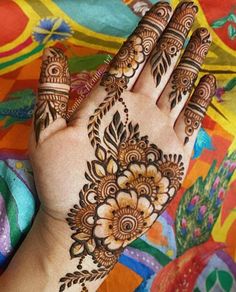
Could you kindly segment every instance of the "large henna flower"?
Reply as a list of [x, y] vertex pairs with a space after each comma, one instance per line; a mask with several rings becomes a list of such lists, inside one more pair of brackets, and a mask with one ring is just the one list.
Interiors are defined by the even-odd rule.
[[140, 63], [144, 62], [144, 51], [142, 43], [142, 38], [136, 35], [133, 35], [120, 50], [111, 63], [111, 66], [109, 72], [119, 78], [123, 76], [129, 77], [129, 78], [133, 76]]
[[97, 210], [97, 219], [96, 224], [94, 229], [94, 233], [95, 237], [103, 240], [103, 244], [107, 247], [108, 250], [113, 251], [123, 248], [146, 231], [153, 223], [157, 216], [154, 212], [154, 207], [149, 198], [144, 196], [139, 196], [133, 189], [129, 192], [125, 191], [121, 191], [116, 194], [115, 198], [107, 198], [104, 203], [99, 206]]
[[118, 178], [117, 182], [120, 188], [125, 189], [135, 189], [140, 196], [143, 195], [149, 196], [153, 202], [155, 206], [156, 211], [160, 211], [169, 198], [172, 194], [173, 190], [169, 188], [170, 184], [169, 179], [161, 174], [156, 165], [152, 164], [147, 165], [147, 166], [143, 163], [134, 163], [129, 165], [128, 169], [123, 172]]

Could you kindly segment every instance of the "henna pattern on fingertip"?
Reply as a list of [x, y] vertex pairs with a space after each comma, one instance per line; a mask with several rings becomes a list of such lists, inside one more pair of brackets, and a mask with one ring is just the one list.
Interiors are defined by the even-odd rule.
[[60, 49], [56, 48], [46, 48], [44, 54], [41, 68], [41, 72], [39, 82], [38, 96], [36, 105], [36, 109], [34, 115], [34, 126], [36, 141], [38, 143], [40, 136], [41, 132], [45, 129], [54, 121], [59, 117], [65, 118], [66, 116], [67, 104], [69, 96], [70, 84], [70, 78], [67, 64], [67, 60], [63, 53]]
[[[83, 284], [84, 290], [87, 291], [86, 282], [104, 278], [114, 266], [125, 247], [148, 230], [172, 199], [180, 187], [184, 173], [184, 166], [181, 155], [171, 154], [166, 154], [154, 144], [150, 143], [147, 136], [140, 136], [139, 125], [129, 122], [127, 128], [122, 120], [119, 112], [115, 112], [111, 122], [105, 129], [103, 135], [103, 146], [98, 144], [95, 149], [95, 160], [87, 163], [87, 171], [85, 175], [87, 182], [79, 193], [78, 200], [68, 214], [67, 221], [73, 233], [71, 237], [73, 241], [70, 251], [71, 258], [79, 258], [78, 271], [72, 273], [68, 273], [60, 279], [61, 286], [60, 291], [76, 283]], [[82, 264], [86, 256], [91, 256], [94, 266], [92, 270], [82, 270]]]
[[174, 71], [171, 78], [172, 86], [172, 90], [169, 95], [169, 99], [170, 105], [171, 110], [179, 103], [181, 102], [184, 96], [191, 92], [195, 81], [197, 78], [199, 71], [208, 51], [211, 44], [211, 36], [206, 28], [198, 28], [193, 34], [186, 49], [185, 50], [181, 59], [177, 67]]
[[155, 5], [147, 12], [145, 16], [140, 22], [138, 26], [132, 34], [123, 45], [117, 54], [111, 62], [109, 66], [108, 72], [105, 73], [101, 81], [101, 86], [104, 86], [107, 92], [107, 96], [104, 100], [98, 107], [90, 118], [88, 126], [88, 135], [91, 143], [94, 147], [101, 142], [99, 135], [99, 128], [102, 117], [111, 109], [117, 101], [122, 103], [126, 115], [128, 120], [128, 110], [123, 99], [120, 97], [122, 93], [127, 87], [130, 79], [134, 76], [140, 65], [146, 61], [156, 42], [160, 36], [168, 22], [169, 21], [172, 9], [168, 3], [164, 2], [160, 2]]
[[193, 94], [188, 103], [184, 112], [184, 114], [185, 132], [186, 136], [184, 140], [184, 144], [188, 143], [190, 138], [193, 134], [195, 130], [199, 128], [204, 117], [211, 100], [215, 93], [216, 87], [216, 80], [214, 76], [212, 75], [206, 75], [201, 78], [201, 79]]
[[154, 50], [150, 59], [151, 69], [152, 74], [155, 82], [156, 87], [160, 84], [162, 77], [168, 70], [172, 64], [173, 57], [179, 54], [184, 44], [187, 35], [193, 23], [196, 14], [199, 8], [192, 2], [181, 2], [176, 8], [172, 17], [160, 40], [157, 44]]

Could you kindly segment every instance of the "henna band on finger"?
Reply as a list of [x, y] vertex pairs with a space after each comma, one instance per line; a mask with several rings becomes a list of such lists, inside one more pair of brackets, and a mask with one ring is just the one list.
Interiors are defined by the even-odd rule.
[[34, 127], [36, 139], [36, 143], [38, 143], [40, 136], [41, 132], [45, 129], [54, 121], [60, 117], [65, 119], [66, 116], [67, 104], [69, 96], [70, 84], [70, 78], [67, 64], [67, 60], [62, 51], [56, 48], [49, 48], [45, 50], [45, 51], [41, 68], [41, 71], [39, 83], [38, 95], [34, 117]]
[[162, 77], [167, 71], [172, 64], [173, 57], [178, 55], [182, 48], [185, 41], [187, 35], [193, 23], [196, 14], [199, 8], [192, 2], [181, 2], [177, 7], [169, 23], [160, 40], [157, 44], [153, 54], [150, 59], [151, 68], [153, 77], [155, 81], [156, 87], [160, 84]]
[[186, 49], [185, 50], [183, 55], [177, 67], [174, 71], [172, 75], [172, 91], [170, 92], [169, 99], [171, 110], [179, 103], [181, 102], [184, 96], [191, 92], [195, 81], [197, 78], [199, 71], [208, 51], [211, 44], [211, 38], [210, 34], [206, 28], [198, 28], [193, 34]]
[[184, 112], [184, 114], [185, 132], [186, 136], [184, 140], [184, 144], [188, 143], [189, 139], [193, 134], [195, 130], [199, 128], [207, 110], [209, 104], [211, 100], [215, 93], [216, 87], [216, 80], [214, 76], [212, 75], [206, 75], [201, 78], [201, 79], [193, 94], [188, 103]]

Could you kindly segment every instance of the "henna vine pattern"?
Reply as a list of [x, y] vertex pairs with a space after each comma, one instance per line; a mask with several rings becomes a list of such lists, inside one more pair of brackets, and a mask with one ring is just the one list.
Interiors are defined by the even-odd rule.
[[216, 85], [216, 81], [214, 76], [212, 75], [205, 75], [201, 80], [188, 103], [186, 108], [184, 112], [184, 122], [186, 126], [185, 128], [185, 132], [186, 136], [184, 142], [184, 144], [188, 143], [189, 139], [193, 134], [194, 130], [198, 129], [205, 115], [205, 113], [213, 95], [215, 94]]
[[99, 136], [99, 128], [102, 118], [111, 108], [119, 100], [123, 105], [128, 119], [128, 111], [124, 101], [120, 97], [122, 92], [126, 89], [130, 79], [134, 76], [140, 65], [146, 61], [148, 56], [154, 47], [155, 43], [162, 33], [170, 17], [171, 12], [171, 8], [168, 3], [160, 2], [155, 5], [147, 12], [145, 16], [140, 22], [138, 26], [121, 48], [118, 53], [110, 63], [109, 70], [102, 78], [101, 85], [104, 86], [107, 92], [107, 96], [90, 118], [88, 128], [88, 135], [92, 145], [95, 146], [102, 141]]
[[184, 167], [181, 155], [166, 155], [155, 145], [150, 143], [147, 136], [140, 136], [139, 125], [129, 122], [126, 128], [118, 111], [116, 112], [110, 124], [105, 128], [103, 138], [103, 146], [97, 144], [95, 150], [95, 160], [87, 163], [88, 170], [84, 175], [88, 182], [79, 193], [79, 199], [68, 214], [67, 221], [73, 232], [72, 238], [74, 242], [69, 250], [72, 258], [80, 257], [78, 269], [82, 269], [81, 265], [86, 255], [90, 255], [96, 268], [90, 271], [84, 270], [68, 274], [60, 279], [61, 285], [60, 292], [74, 283], [80, 283], [86, 292], [86, 282], [105, 277], [114, 266], [120, 254], [127, 245], [147, 231], [165, 208], [180, 187], [184, 172]]
[[67, 61], [65, 56], [59, 49], [55, 48], [48, 48], [45, 54], [45, 58], [42, 64], [41, 73], [39, 83], [39, 88], [36, 109], [34, 116], [34, 126], [36, 138], [36, 142], [38, 143], [41, 131], [48, 127], [51, 122], [55, 121], [59, 117], [65, 118], [66, 116], [67, 104], [70, 87], [70, 78], [67, 66]]
[[172, 90], [169, 96], [169, 100], [171, 105], [172, 110], [182, 99], [186, 94], [192, 90], [195, 81], [197, 77], [202, 64], [205, 58], [211, 43], [211, 38], [209, 33], [206, 28], [199, 28], [194, 32], [177, 68], [174, 70], [172, 80]]
[[183, 2], [178, 5], [170, 21], [159, 42], [158, 42], [150, 59], [152, 74], [156, 83], [156, 87], [160, 84], [162, 76], [166, 73], [169, 67], [171, 66], [173, 57], [177, 55], [181, 50], [187, 35], [191, 27], [194, 20], [195, 15], [198, 11], [198, 7], [192, 2]]

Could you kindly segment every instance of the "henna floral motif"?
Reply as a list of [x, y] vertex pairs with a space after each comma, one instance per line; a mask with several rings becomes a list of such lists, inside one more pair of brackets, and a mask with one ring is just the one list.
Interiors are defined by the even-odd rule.
[[162, 76], [166, 73], [169, 67], [171, 66], [173, 57], [177, 55], [181, 50], [183, 46], [185, 39], [192, 24], [194, 20], [195, 15], [198, 10], [197, 6], [192, 2], [181, 2], [177, 7], [166, 29], [156, 47], [150, 59], [150, 62], [152, 70], [152, 74], [156, 83], [156, 87], [160, 84]]
[[205, 113], [213, 95], [215, 94], [216, 84], [215, 77], [212, 75], [205, 75], [201, 80], [198, 85], [188, 103], [186, 108], [184, 112], [185, 131], [186, 136], [184, 142], [185, 145], [189, 140], [189, 137], [191, 137], [196, 129], [198, 129], [205, 115]]
[[45, 56], [42, 65], [40, 78], [39, 82], [38, 101], [37, 99], [36, 110], [34, 116], [34, 126], [36, 138], [36, 142], [38, 143], [41, 131], [48, 127], [49, 125], [59, 117], [65, 118], [66, 114], [70, 80], [69, 73], [67, 67], [67, 61], [65, 56], [59, 49], [55, 48], [48, 48], [45, 53]]
[[210, 46], [211, 42], [211, 38], [209, 32], [204, 28], [199, 28], [194, 32], [177, 68], [174, 70], [172, 80], [172, 90], [169, 96], [169, 100], [171, 105], [172, 110], [183, 98], [186, 94], [190, 92], [197, 77], [201, 66]]
[[104, 86], [108, 94], [104, 100], [98, 107], [94, 113], [90, 118], [88, 126], [88, 135], [92, 145], [95, 146], [102, 141], [99, 136], [99, 128], [102, 117], [106, 114], [117, 101], [120, 101], [124, 107], [124, 111], [128, 116], [128, 110], [124, 101], [120, 97], [122, 92], [126, 89], [130, 79], [134, 76], [140, 65], [144, 63], [164, 29], [170, 17], [171, 12], [171, 8], [168, 3], [163, 3], [163, 2], [155, 5], [147, 12], [144, 18], [140, 21], [139, 25], [121, 48], [110, 64], [108, 72], [104, 75], [101, 81], [101, 85]]
[[123, 248], [147, 230], [154, 222], [157, 216], [154, 212], [154, 207], [149, 198], [144, 196], [139, 196], [135, 191], [132, 190], [128, 191], [119, 191], [114, 198], [108, 198], [97, 208], [97, 216], [98, 218], [94, 230], [95, 237], [103, 240], [103, 245], [107, 247], [107, 249], [111, 251]]
[[67, 221], [73, 233], [71, 237], [74, 241], [70, 249], [71, 258], [79, 258], [78, 270], [81, 270], [84, 257], [90, 255], [96, 268], [90, 271], [85, 270], [68, 274], [60, 280], [61, 284], [60, 292], [73, 283], [72, 278], [76, 282], [83, 283], [84, 291], [87, 287], [85, 282], [105, 277], [105, 271], [109, 272], [117, 261], [120, 253], [131, 242], [148, 230], [167, 205], [179, 188], [184, 174], [184, 169], [181, 155], [166, 155], [155, 145], [149, 143], [147, 136], [140, 136], [139, 126], [130, 122], [126, 127], [118, 111], [116, 112], [110, 124], [105, 128], [102, 142], [104, 146], [97, 144], [95, 151], [96, 159], [87, 163], [88, 171], [84, 174], [88, 182], [79, 193], [79, 200], [69, 212]]
[[168, 177], [163, 176], [161, 172], [157, 168], [156, 164], [149, 164], [147, 165], [143, 163], [133, 163], [129, 165], [128, 169], [123, 172], [118, 178], [117, 182], [121, 189], [134, 189], [140, 195], [147, 195], [154, 204], [156, 210], [161, 210], [163, 206], [173, 194], [175, 190], [170, 188], [170, 182]]

